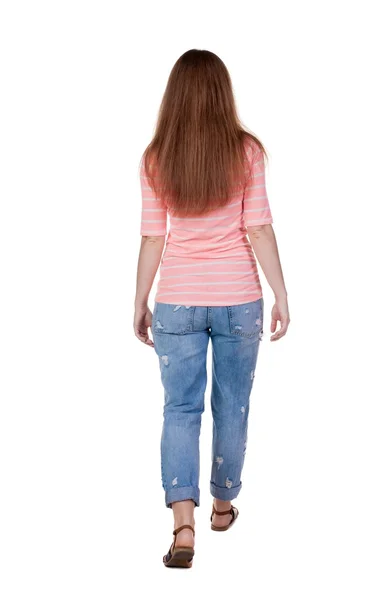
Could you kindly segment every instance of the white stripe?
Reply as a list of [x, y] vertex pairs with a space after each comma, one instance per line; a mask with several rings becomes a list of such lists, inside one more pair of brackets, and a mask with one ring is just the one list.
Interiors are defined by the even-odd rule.
[[[260, 223], [266, 220], [272, 220], [272, 218], [270, 217], [262, 217], [264, 218], [256, 219], [248, 219], [249, 224], [250, 223], [253, 222], [255, 223], [260, 222]], [[268, 223], [264, 223], [262, 224], [266, 224]]]
[[145, 219], [142, 219], [141, 222], [144, 223], [163, 223], [163, 219], [151, 219], [153, 220], [147, 219], [149, 220]]
[[[207, 261], [209, 262], [200, 263], [196, 266], [201, 267], [211, 265], [247, 265], [247, 260], [224, 260], [220, 259], [222, 260], [211, 261], [213, 262]], [[167, 267], [164, 265], [162, 265], [161, 269], [184, 269], [187, 267], [193, 267], [196, 265], [193, 263], [190, 265], [173, 265], [173, 267]], [[251, 257], [247, 257], [250, 259], [251, 261]]]
[[245, 213], [252, 212], [259, 212], [268, 210], [268, 207], [260, 207], [262, 208], [249, 209], [245, 209]]
[[143, 211], [146, 212], [166, 212], [165, 209], [161, 208], [143, 208]]
[[[227, 306], [242, 306], [242, 305], [260, 298], [262, 296], [258, 295], [257, 295], [254, 300], [245, 301], [241, 303], [230, 302], [226, 301], [223, 303], [219, 300], [214, 301], [208, 300], [208, 304], [199, 304], [197, 299], [193, 299], [198, 303], [193, 307], [207, 308], [209, 306], [219, 308], [225, 308], [225, 310]], [[192, 304], [192, 300], [187, 301], [183, 300], [182, 304], [185, 305], [190, 305]], [[204, 299], [200, 299], [201, 302]]]
[[240, 252], [242, 253], [233, 254], [229, 254], [229, 259], [230, 257], [245, 256], [249, 258], [254, 258], [253, 254], [249, 254], [246, 252]]
[[245, 196], [244, 202], [253, 201], [261, 200], [264, 199], [268, 199], [267, 194], [260, 196], [255, 196], [251, 198], [246, 198]]
[[165, 286], [167, 289], [170, 288], [187, 286], [187, 285], [191, 286], [195, 285], [198, 286], [225, 285], [253, 285], [257, 286], [257, 282], [246, 282], [234, 281], [224, 282], [218, 281], [220, 282], [187, 282]]
[[[195, 228], [177, 227], [178, 230], [183, 231], [195, 232], [199, 231], [200, 232], [211, 231], [215, 231], [224, 230], [227, 228], [237, 228], [237, 224], [233, 223], [228, 223], [230, 224], [226, 224], [223, 226], [216, 226], [208, 228]], [[224, 237], [226, 236], [221, 236]]]
[[[250, 253], [246, 252], [241, 252], [233, 254], [231, 254], [229, 253], [228, 257], [229, 259], [233, 257], [245, 256], [245, 257], [253, 259], [254, 257], [251, 246], [247, 246], [249, 251], [251, 251]], [[175, 256], [168, 256], [164, 258], [166, 261], [169, 260], [173, 260], [179, 258]]]
[[236, 205], [242, 204], [242, 199], [241, 201], [228, 204], [225, 206], [221, 208], [221, 210], [223, 209], [227, 209], [233, 206], [238, 206]]
[[[189, 292], [175, 291], [173, 292], [162, 292], [158, 293], [158, 296], [172, 295], [177, 294], [187, 295], [194, 294], [201, 294], [205, 293], [200, 291], [198, 292]], [[248, 290], [243, 290], [241, 291], [217, 292], [212, 291], [208, 291], [208, 294], [220, 295], [241, 294], [246, 294]], [[258, 291], [260, 289], [258, 285], [257, 287]]]
[[171, 220], [179, 221], [181, 220], [210, 221], [217, 220], [221, 220], [235, 218], [239, 217], [242, 213], [240, 212], [233, 215], [227, 214], [223, 216], [213, 217], [181, 217], [183, 218], [177, 217], [171, 217]]
[[[253, 259], [254, 257], [252, 250], [252, 248], [250, 244], [243, 244], [242, 247], [247, 247], [250, 253], [246, 252], [241, 252], [233, 254], [229, 254], [227, 258], [231, 259], [230, 258], [238, 256], [245, 256], [245, 257]], [[172, 256], [168, 255], [169, 256], [165, 256], [165, 261], [174, 260], [176, 260], [180, 257], [176, 256]]]
[[263, 184], [258, 184], [248, 187], [246, 187], [246, 190], [257, 189], [257, 188], [261, 188], [265, 187], [265, 183], [261, 183]]
[[[194, 276], [215, 275], [213, 276], [222, 275], [256, 275], [257, 273], [256, 271], [242, 272], [238, 271], [234, 271], [232, 272], [215, 272], [187, 273], [187, 276]], [[161, 277], [162, 281], [163, 280], [171, 278], [179, 278], [185, 276], [182, 274], [178, 274], [180, 275], [170, 275], [165, 277]]]
[[144, 229], [142, 233], [141, 231], [141, 236], [147, 236], [158, 237], [165, 236], [166, 234], [166, 232], [156, 231], [146, 231]]
[[[241, 306], [249, 302], [253, 302], [257, 300], [262, 296], [258, 295], [254, 300], [247, 300], [241, 304], [242, 303], [238, 304], [227, 303], [221, 304], [221, 301], [214, 301], [208, 300], [208, 304], [202, 305], [198, 304], [193, 306], [197, 307], [206, 308], [209, 306], [213, 306], [218, 307], [225, 308], [228, 306]], [[192, 301], [184, 301], [184, 299], [182, 305], [192, 305]], [[158, 297], [162, 296], [160, 295], [162, 294], [158, 293]], [[229, 295], [228, 292], [227, 295]]]

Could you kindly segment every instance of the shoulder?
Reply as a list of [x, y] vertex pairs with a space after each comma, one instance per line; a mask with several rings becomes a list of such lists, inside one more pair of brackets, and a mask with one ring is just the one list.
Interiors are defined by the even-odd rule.
[[247, 158], [250, 164], [260, 159], [262, 150], [261, 149], [259, 145], [252, 137], [247, 135], [244, 139], [244, 145]]
[[158, 178], [158, 173], [157, 164], [154, 157], [150, 152], [148, 155], [144, 153], [141, 158], [140, 163], [140, 173], [141, 177], [146, 178]]

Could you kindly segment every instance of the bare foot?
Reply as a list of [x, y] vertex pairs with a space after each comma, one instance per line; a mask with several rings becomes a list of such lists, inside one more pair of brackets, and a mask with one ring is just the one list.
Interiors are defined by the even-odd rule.
[[[231, 521], [232, 517], [231, 513], [226, 514], [221, 516], [214, 513], [213, 515], [212, 524], [217, 527], [223, 527], [228, 525]], [[231, 501], [224, 501], [214, 498], [214, 506], [216, 511], [223, 512], [231, 509]]]

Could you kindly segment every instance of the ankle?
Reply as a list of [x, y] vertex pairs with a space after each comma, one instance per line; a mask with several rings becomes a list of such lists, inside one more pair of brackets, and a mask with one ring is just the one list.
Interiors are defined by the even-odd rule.
[[[174, 527], [175, 529], [181, 526], [186, 525], [191, 525], [193, 528], [193, 530], [195, 526], [195, 522], [194, 518], [187, 518], [189, 519], [183, 518], [176, 518], [174, 521]], [[190, 531], [187, 527], [184, 531], [185, 532], [187, 528], [189, 532]]]
[[229, 501], [225, 501], [214, 498], [214, 505], [215, 509], [221, 512], [228, 510], [231, 508], [231, 502]]

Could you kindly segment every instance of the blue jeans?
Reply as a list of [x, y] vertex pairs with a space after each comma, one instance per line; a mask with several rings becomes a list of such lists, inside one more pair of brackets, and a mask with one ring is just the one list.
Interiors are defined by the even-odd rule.
[[199, 439], [202, 414], [204, 410], [204, 396], [207, 380], [206, 362], [209, 338], [212, 342], [212, 380], [211, 403], [213, 422], [212, 458], [210, 490], [213, 497], [227, 501], [231, 500], [237, 496], [242, 487], [241, 476], [246, 448], [250, 396], [255, 372], [258, 350], [263, 331], [263, 297], [256, 301], [234, 306], [184, 306], [156, 302], [153, 310], [152, 331], [155, 351], [158, 355], [164, 392], [164, 415], [161, 442], [161, 474], [166, 506], [171, 507], [171, 502], [192, 499], [197, 507], [200, 503], [199, 478]]

